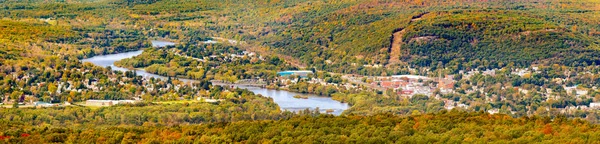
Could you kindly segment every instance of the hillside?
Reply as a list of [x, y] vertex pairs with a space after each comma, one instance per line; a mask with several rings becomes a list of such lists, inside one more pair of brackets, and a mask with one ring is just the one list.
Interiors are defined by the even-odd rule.
[[[433, 1], [413, 2], [385, 2], [360, 1], [341, 3], [313, 2], [297, 3], [292, 7], [278, 9], [276, 13], [284, 13], [287, 21], [277, 19], [264, 26], [270, 29], [263, 35], [258, 35], [257, 40], [272, 48], [273, 51], [293, 56], [317, 68], [338, 72], [374, 75], [401, 73], [407, 72], [388, 69], [384, 72], [368, 69], [369, 65], [399, 65], [409, 64], [414, 67], [434, 67], [440, 61], [447, 67], [451, 67], [454, 71], [481, 68], [500, 68], [512, 63], [518, 67], [526, 67], [532, 64], [558, 64], [572, 66], [578, 66], [584, 63], [591, 64], [598, 61], [596, 57], [600, 35], [598, 35], [598, 19], [600, 3], [592, 1], [561, 1], [545, 2], [531, 1], [511, 3], [505, 2], [489, 2], [485, 3], [464, 1], [454, 2]], [[456, 64], [461, 62], [466, 62], [461, 65]], [[296, 11], [301, 9], [306, 11]]]
[[501, 68], [510, 64], [519, 67], [526, 67], [532, 64], [559, 64], [571, 66], [583, 66], [582, 64], [600, 63], [597, 57], [599, 50], [594, 43], [597, 39], [580, 33], [572, 29], [568, 29], [551, 22], [544, 20], [539, 16], [517, 11], [507, 11], [486, 10], [482, 11], [458, 11], [431, 13], [425, 18], [412, 24], [406, 28], [407, 33], [403, 39], [404, 45], [403, 60], [409, 62], [415, 66], [436, 67], [439, 62], [456, 71], [460, 70]]
[[[106, 0], [100, 1], [23, 3], [17, 2], [6, 2], [4, 9], [11, 11], [0, 15], [6, 18], [14, 19], [49, 18], [57, 25], [67, 25], [76, 29], [127, 29], [126, 33], [177, 40], [192, 40], [209, 36], [219, 36], [249, 43], [242, 48], [258, 52], [264, 55], [275, 55], [286, 58], [289, 62], [297, 66], [337, 72], [370, 75], [384, 75], [410, 73], [406, 66], [421, 67], [428, 67], [441, 61], [444, 65], [457, 69], [502, 67], [512, 62], [517, 66], [525, 67], [537, 63], [555, 63], [569, 66], [597, 62], [596, 56], [600, 35], [600, 2], [567, 0], [561, 1], [538, 1], [534, 0], [517, 2], [494, 1], [490, 2], [426, 0], [420, 1], [379, 1], [361, 0], [337, 1], [306, 1], [296, 0], [279, 2], [267, 1], [244, 1], [234, 2], [210, 1], [136, 1], [126, 2]], [[458, 60], [465, 61], [468, 65], [456, 65]], [[399, 30], [405, 30], [400, 36]], [[379, 65], [388, 67], [382, 69]]]

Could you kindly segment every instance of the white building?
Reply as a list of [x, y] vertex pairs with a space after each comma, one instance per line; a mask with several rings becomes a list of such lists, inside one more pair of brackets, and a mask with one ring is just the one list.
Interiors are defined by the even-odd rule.
[[592, 102], [594, 103], [590, 103], [589, 108], [598, 109], [600, 109], [600, 102]]

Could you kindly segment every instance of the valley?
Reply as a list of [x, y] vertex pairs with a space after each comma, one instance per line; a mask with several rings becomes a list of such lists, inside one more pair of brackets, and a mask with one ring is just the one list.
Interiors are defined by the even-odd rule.
[[527, 0], [523, 1], [421, 0], [416, 1], [356, 0], [329, 1], [315, 0], [251, 0], [229, 1], [207, 0], [97, 0], [53, 1], [32, 0], [28, 1], [0, 1], [0, 101], [0, 143], [564, 143], [594, 143], [598, 138], [600, 118], [600, 2], [592, 0]]

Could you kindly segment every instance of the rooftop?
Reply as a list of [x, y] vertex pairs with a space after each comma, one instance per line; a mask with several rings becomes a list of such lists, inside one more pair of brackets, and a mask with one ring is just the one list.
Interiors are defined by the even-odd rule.
[[405, 77], [411, 79], [429, 79], [429, 77], [416, 75], [394, 75], [390, 77], [396, 78], [400, 78]]

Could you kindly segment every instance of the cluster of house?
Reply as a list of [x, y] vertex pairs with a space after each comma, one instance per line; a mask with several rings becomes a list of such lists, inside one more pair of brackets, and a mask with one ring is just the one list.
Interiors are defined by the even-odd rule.
[[[600, 110], [600, 102], [592, 102], [594, 103], [590, 103], [589, 106], [585, 105], [572, 106], [568, 106], [560, 110], [561, 113], [570, 113], [574, 112], [578, 110], [585, 110], [583, 111], [590, 110]], [[500, 110], [496, 108], [494, 109], [487, 110], [488, 113], [493, 114], [499, 113]], [[512, 114], [517, 113], [514, 111], [510, 111]], [[546, 111], [548, 111], [551, 109], [547, 108], [546, 107]]]
[[[452, 76], [450, 75], [443, 78], [431, 78], [423, 76], [413, 75], [395, 75], [390, 77], [376, 77], [376, 81], [372, 82], [371, 85], [377, 87], [381, 87], [387, 89], [391, 89], [395, 90], [398, 94], [411, 96], [417, 94], [431, 95], [435, 88], [439, 88], [442, 93], [448, 93], [453, 92], [454, 84], [455, 83]], [[424, 85], [424, 81], [430, 81], [437, 82], [437, 86]]]
[[38, 102], [34, 102], [33, 105], [36, 107], [51, 107], [60, 106], [59, 104], [55, 104], [39, 101]]
[[235, 60], [239, 58], [241, 58], [246, 57], [244, 56], [250, 57], [254, 59], [256, 58], [260, 60], [265, 60], [264, 57], [253, 52], [245, 51], [244, 51], [240, 54], [230, 54], [212, 55], [208, 56], [210, 57], [205, 57], [202, 59], [195, 58], [193, 57], [186, 56], [184, 57], [196, 59], [204, 62], [209, 60], [209, 58], [218, 58], [219, 56], [223, 56], [224, 59]]
[[[306, 83], [319, 84], [325, 86], [345, 87], [347, 89], [353, 89], [360, 88], [356, 85], [351, 83], [333, 83], [327, 82], [323, 79], [312, 77], [314, 78], [306, 79]], [[308, 78], [308, 75], [313, 74], [313, 71], [303, 70], [287, 70], [289, 71], [285, 71], [277, 72], [278, 76], [283, 77], [296, 76], [299, 78]], [[285, 78], [281, 79], [277, 79], [276, 81], [283, 83], [294, 83], [298, 81]], [[284, 86], [282, 87], [286, 87], [288, 86]]]
[[469, 105], [464, 104], [453, 100], [444, 100], [444, 108], [448, 110], [450, 110], [454, 108], [462, 108], [466, 109], [469, 108]]
[[[121, 104], [134, 104], [140, 102], [140, 100], [97, 100], [94, 99], [90, 100], [86, 100], [84, 105], [87, 106], [111, 106]], [[36, 101], [38, 102], [33, 102], [19, 103], [19, 105], [23, 105], [33, 107], [39, 107], [37, 108], [46, 107], [55, 107], [68, 106], [72, 104], [68, 102], [60, 103], [51, 103], [40, 101]], [[220, 101], [224, 101], [221, 99], [214, 99], [203, 97], [198, 97], [197, 100], [200, 101], [211, 103], [215, 103]]]
[[[85, 103], [86, 106], [110, 106], [120, 104], [133, 104], [139, 102], [139, 100], [87, 100]], [[36, 107], [53, 107], [68, 106], [72, 104], [68, 102], [60, 103], [51, 103], [40, 101], [36, 101], [38, 102], [33, 102], [32, 101], [31, 106]]]

